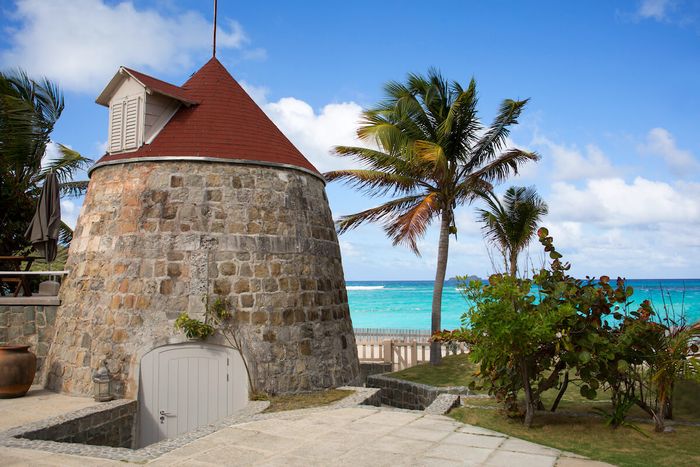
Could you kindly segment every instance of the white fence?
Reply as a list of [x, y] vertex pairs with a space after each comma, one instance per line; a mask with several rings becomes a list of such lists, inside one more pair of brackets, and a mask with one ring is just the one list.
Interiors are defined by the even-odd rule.
[[415, 340], [418, 342], [428, 342], [432, 333], [428, 330], [402, 329], [372, 328], [355, 328], [354, 332], [357, 341], [378, 342], [388, 339], [402, 340], [406, 341]]
[[[421, 330], [377, 329], [357, 328], [355, 332], [359, 360], [363, 362], [391, 362], [393, 371], [400, 370], [430, 361], [430, 332]], [[441, 345], [441, 352], [443, 356], [451, 354], [462, 354], [468, 351], [465, 344]]]

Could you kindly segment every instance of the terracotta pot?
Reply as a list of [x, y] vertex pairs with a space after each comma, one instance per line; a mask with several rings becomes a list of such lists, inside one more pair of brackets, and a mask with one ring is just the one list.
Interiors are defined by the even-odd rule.
[[29, 345], [9, 345], [5, 346], [0, 346], [0, 398], [11, 398], [24, 396], [32, 385], [36, 370], [36, 357], [29, 349]]

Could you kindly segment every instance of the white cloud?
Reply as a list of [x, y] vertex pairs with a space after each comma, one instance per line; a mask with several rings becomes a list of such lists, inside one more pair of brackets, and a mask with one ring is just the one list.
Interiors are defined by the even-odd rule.
[[637, 13], [640, 18], [647, 19], [654, 19], [658, 21], [662, 21], [666, 19], [670, 9], [674, 6], [672, 0], [642, 0]]
[[682, 177], [689, 177], [700, 171], [700, 162], [694, 158], [690, 151], [678, 148], [672, 134], [667, 130], [663, 128], [652, 128], [647, 135], [646, 143], [639, 146], [639, 152], [660, 156], [666, 163], [673, 174]]
[[327, 104], [318, 111], [305, 101], [292, 97], [285, 97], [273, 102], [268, 102], [269, 88], [255, 85], [241, 80], [241, 86], [290, 140], [319, 171], [324, 172], [331, 170], [360, 167], [359, 163], [349, 158], [341, 158], [331, 154], [333, 147], [338, 145], [367, 146], [356, 137], [362, 109], [360, 105], [352, 101], [348, 102]]
[[256, 48], [252, 49], [246, 50], [243, 53], [243, 58], [247, 60], [263, 61], [267, 59], [267, 53], [266, 49], [262, 48]]
[[[44, 75], [56, 81], [65, 89], [90, 92], [100, 91], [121, 64], [150, 72], [164, 72], [193, 68], [195, 55], [211, 48], [211, 21], [194, 11], [186, 11], [168, 17], [153, 9], [137, 9], [132, 2], [125, 1], [114, 4], [99, 0], [16, 0], [16, 10], [11, 17], [20, 25], [10, 30], [6, 40], [9, 45], [0, 55], [3, 66], [22, 67], [32, 75]], [[240, 24], [230, 19], [220, 21], [217, 36], [218, 49], [243, 48], [248, 40]], [[260, 48], [250, 52], [261, 56]]]
[[61, 211], [61, 219], [70, 227], [74, 229], [77, 222], [77, 218], [80, 211], [80, 206], [69, 200], [63, 199], [60, 201]]
[[339, 240], [339, 245], [342, 253], [342, 257], [347, 258], [351, 257], [354, 258], [363, 258], [364, 256], [361, 251], [355, 243], [347, 241]]
[[586, 145], [584, 151], [580, 150], [577, 146], [560, 144], [554, 142], [547, 138], [537, 134], [533, 140], [534, 145], [543, 148], [542, 153], [544, 158], [552, 157], [554, 166], [552, 172], [552, 177], [559, 180], [576, 180], [589, 178], [608, 177], [616, 175], [616, 170], [609, 160], [598, 146], [591, 144]]
[[362, 109], [356, 102], [331, 103], [326, 105], [317, 112], [305, 101], [292, 97], [284, 97], [276, 102], [262, 103], [263, 109], [282, 131], [320, 172], [344, 168], [357, 167], [359, 164], [348, 158], [341, 158], [329, 154], [335, 145], [349, 145], [354, 146], [363, 145], [357, 138], [356, 133]]
[[95, 154], [96, 154], [101, 157], [101, 156], [107, 152], [108, 142], [107, 140], [103, 141], [99, 141], [95, 143]]
[[605, 226], [647, 226], [662, 222], [700, 224], [700, 184], [678, 184], [674, 186], [667, 183], [648, 180], [642, 177], [638, 177], [630, 184], [619, 178], [587, 180], [584, 188], [580, 189], [571, 184], [560, 182], [553, 183], [549, 198], [550, 218], [557, 221], [590, 222]]

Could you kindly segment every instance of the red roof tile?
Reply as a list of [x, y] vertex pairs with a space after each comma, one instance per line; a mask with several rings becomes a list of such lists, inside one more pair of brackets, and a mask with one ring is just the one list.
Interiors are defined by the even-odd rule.
[[212, 58], [180, 88], [131, 70], [138, 79], [146, 78], [150, 81], [142, 83], [151, 88], [153, 84], [170, 86], [183, 93], [185, 98], [199, 104], [188, 107], [181, 107], [151, 143], [140, 147], [137, 151], [107, 155], [101, 158], [98, 163], [144, 157], [200, 157], [257, 161], [296, 166], [318, 173], [318, 171], [284, 135], [233, 78], [216, 58]]

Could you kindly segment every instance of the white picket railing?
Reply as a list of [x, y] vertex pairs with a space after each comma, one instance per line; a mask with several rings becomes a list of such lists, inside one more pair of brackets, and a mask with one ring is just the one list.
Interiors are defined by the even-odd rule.
[[[397, 371], [423, 363], [430, 361], [430, 342], [417, 342], [415, 339], [410, 341], [406, 340], [384, 339], [380, 341], [376, 338], [362, 340], [365, 336], [361, 337], [357, 336], [357, 341], [358, 357], [361, 362], [377, 362], [392, 363], [392, 370]], [[464, 344], [456, 344], [449, 348], [445, 345], [441, 345], [441, 352], [443, 356], [450, 354], [461, 354], [469, 352], [467, 348]]]
[[357, 341], [380, 342], [386, 339], [392, 339], [406, 341], [416, 340], [418, 342], [429, 342], [431, 334], [430, 330], [400, 329], [378, 328], [354, 328], [354, 333]]

